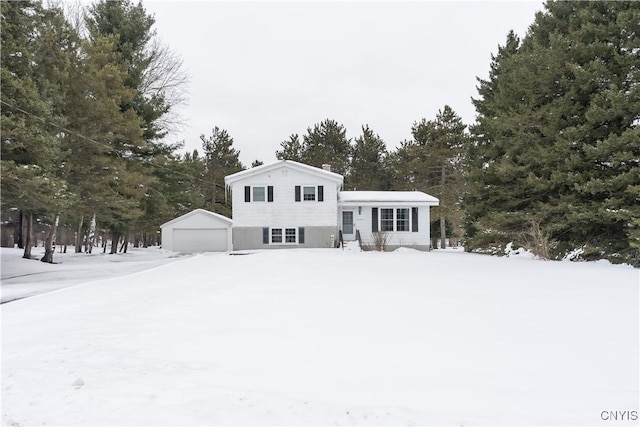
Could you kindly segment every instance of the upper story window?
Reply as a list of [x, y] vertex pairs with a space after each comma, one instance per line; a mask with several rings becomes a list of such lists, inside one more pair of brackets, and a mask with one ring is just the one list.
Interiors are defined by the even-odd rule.
[[315, 201], [316, 199], [316, 187], [314, 186], [304, 186], [303, 189], [303, 200], [306, 201]]
[[262, 186], [261, 186], [252, 187], [253, 196], [252, 199], [255, 202], [264, 202], [266, 199], [266, 188]]
[[295, 186], [295, 202], [306, 201], [313, 201], [324, 202], [324, 186], [320, 185], [316, 186], [312, 185], [306, 185], [302, 186]]
[[257, 185], [259, 186], [244, 186], [244, 202], [274, 202], [274, 193], [273, 186]]

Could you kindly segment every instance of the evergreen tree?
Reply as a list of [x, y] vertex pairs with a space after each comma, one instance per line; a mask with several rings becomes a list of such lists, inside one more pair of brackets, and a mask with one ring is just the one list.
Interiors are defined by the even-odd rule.
[[362, 135], [356, 138], [352, 151], [348, 180], [349, 188], [356, 190], [386, 190], [390, 188], [389, 175], [386, 169], [386, 160], [387, 152], [385, 142], [366, 125], [362, 127]]
[[281, 143], [282, 150], [276, 151], [276, 158], [279, 160], [290, 160], [300, 162], [302, 162], [302, 145], [300, 142], [298, 134], [291, 134], [289, 139], [282, 142]]
[[333, 172], [344, 175], [348, 174], [349, 161], [351, 149], [350, 140], [346, 138], [346, 131], [343, 125], [338, 124], [335, 120], [326, 119], [326, 120], [307, 129], [307, 134], [303, 136], [303, 141], [301, 149], [301, 160], [305, 163], [317, 167], [322, 167], [323, 164], [330, 164]]
[[500, 249], [509, 241], [527, 244], [537, 225], [552, 246], [552, 257], [560, 257], [574, 249], [581, 249], [585, 259], [606, 257], [615, 262], [638, 260], [640, 206], [638, 202], [640, 143], [639, 124], [640, 116], [640, 61], [636, 50], [640, 43], [640, 4], [635, 2], [562, 2], [548, 1], [519, 47], [512, 36], [493, 61], [489, 80], [480, 82], [478, 99], [474, 101], [478, 114], [478, 124], [472, 128], [475, 144], [469, 151], [469, 190], [465, 196], [467, 243], [469, 249]]
[[[158, 140], [166, 135], [166, 122], [161, 119], [183, 100], [183, 88], [189, 79], [182, 70], [182, 62], [169, 50], [155, 39], [154, 18], [147, 14], [140, 0], [135, 6], [130, 0], [102, 0], [90, 6], [85, 24], [92, 39], [102, 36], [116, 36], [114, 48], [127, 67], [126, 86], [136, 91], [133, 99], [121, 105], [122, 110], [133, 109], [142, 120], [143, 137], [148, 141]], [[162, 146], [149, 145], [144, 148], [152, 151]], [[150, 154], [148, 151], [142, 153]]]
[[70, 87], [70, 100], [67, 114], [70, 120], [69, 129], [75, 132], [66, 139], [69, 154], [67, 171], [68, 179], [79, 199], [75, 212], [78, 217], [89, 217], [96, 213], [98, 222], [112, 231], [113, 236], [112, 252], [114, 252], [120, 237], [125, 235], [144, 212], [141, 205], [146, 198], [147, 187], [152, 180], [152, 169], [133, 154], [147, 143], [143, 138], [141, 126], [142, 121], [133, 110], [121, 110], [120, 105], [131, 101], [136, 92], [126, 86], [127, 71], [126, 64], [118, 61], [118, 55], [114, 49], [115, 37], [109, 36], [82, 41], [82, 60], [74, 70], [74, 77]]
[[0, 2], [2, 24], [1, 77], [2, 108], [1, 121], [2, 134], [1, 155], [3, 195], [2, 200], [3, 211], [9, 208], [18, 208], [26, 213], [27, 220], [23, 238], [25, 258], [30, 258], [33, 214], [43, 215], [43, 222], [51, 224], [46, 254], [42, 261], [52, 262], [52, 240], [55, 233], [55, 220], [68, 203], [70, 196], [62, 169], [63, 157], [60, 141], [65, 120], [63, 112], [71, 59], [75, 52], [75, 35], [66, 23], [61, 11], [55, 8], [46, 9], [36, 2]]
[[227, 131], [216, 126], [212, 130], [211, 136], [207, 137], [201, 135], [204, 153], [204, 177], [203, 190], [204, 208], [229, 217], [231, 216], [231, 198], [227, 197], [224, 181], [225, 176], [238, 172], [245, 169], [239, 159], [240, 152], [233, 147], [233, 138], [231, 138]]
[[412, 135], [416, 143], [412, 148], [413, 153], [410, 163], [414, 168], [417, 181], [423, 183], [425, 191], [439, 199], [440, 203], [438, 207], [434, 209], [434, 216], [439, 217], [440, 227], [440, 248], [446, 248], [447, 223], [451, 224], [455, 230], [460, 230], [461, 218], [460, 200], [462, 191], [462, 158], [468, 142], [468, 138], [465, 132], [466, 128], [461, 119], [449, 106], [445, 105], [443, 109], [438, 112], [434, 121], [422, 120], [413, 124]]

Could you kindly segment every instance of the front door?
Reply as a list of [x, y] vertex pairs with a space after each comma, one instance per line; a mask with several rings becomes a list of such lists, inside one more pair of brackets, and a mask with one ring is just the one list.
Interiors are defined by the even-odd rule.
[[353, 215], [353, 211], [342, 211], [342, 224], [343, 240], [354, 240], [355, 238], [354, 232]]

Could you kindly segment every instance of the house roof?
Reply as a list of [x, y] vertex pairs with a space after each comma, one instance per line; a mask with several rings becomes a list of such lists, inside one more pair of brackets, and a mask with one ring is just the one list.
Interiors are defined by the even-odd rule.
[[202, 209], [195, 209], [195, 210], [169, 221], [165, 223], [160, 226], [161, 228], [167, 226], [184, 219], [197, 214], [203, 214], [215, 219], [231, 225], [234, 222], [230, 219], [222, 215]]
[[373, 202], [377, 203], [382, 202], [389, 202], [400, 203], [404, 202], [409, 203], [425, 203], [433, 205], [438, 205], [440, 201], [436, 198], [423, 192], [417, 191], [340, 191], [338, 194], [338, 200], [341, 202], [347, 202], [362, 203]]
[[237, 181], [241, 180], [248, 177], [279, 169], [285, 167], [287, 167], [307, 173], [324, 177], [334, 181], [341, 185], [344, 179], [342, 175], [319, 168], [311, 166], [290, 160], [284, 160], [273, 163], [259, 166], [232, 174], [225, 177], [225, 183], [227, 186], [232, 184]]

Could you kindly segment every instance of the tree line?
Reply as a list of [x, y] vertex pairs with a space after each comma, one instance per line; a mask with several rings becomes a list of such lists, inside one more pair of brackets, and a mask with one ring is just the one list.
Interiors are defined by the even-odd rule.
[[[440, 198], [440, 207], [433, 209], [432, 235], [440, 237], [439, 247], [444, 247], [447, 239], [461, 240], [467, 250], [502, 254], [509, 242], [526, 247], [543, 258], [609, 259], [613, 262], [638, 263], [640, 252], [640, 2], [547, 2], [522, 39], [511, 32], [491, 60], [488, 79], [477, 79], [476, 121], [468, 127], [447, 104], [433, 118], [414, 121], [410, 138], [388, 151], [385, 141], [366, 124], [355, 139], [348, 139], [343, 124], [328, 118], [309, 127], [304, 135], [292, 134], [280, 144], [275, 157], [318, 166], [329, 162], [333, 171], [345, 175], [345, 190], [420, 190]], [[47, 227], [47, 254], [58, 224], [76, 237], [75, 248], [91, 248], [99, 233], [112, 242], [111, 253], [133, 240], [134, 245], [156, 243], [159, 224], [199, 207], [230, 216], [232, 206], [224, 185], [224, 176], [245, 169], [230, 133], [214, 125], [210, 135], [201, 135], [202, 149], [181, 155], [181, 145], [161, 142], [180, 99], [180, 89], [187, 79], [178, 59], [156, 41], [152, 19], [141, 5], [123, 1], [96, 3], [87, 9], [81, 25], [70, 26], [61, 10], [32, 2], [2, 2], [2, 211], [5, 218], [16, 214], [21, 220], [18, 242], [28, 255], [30, 229], [34, 218]]]

